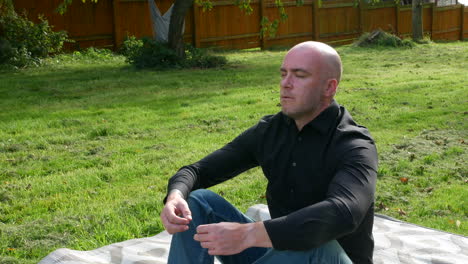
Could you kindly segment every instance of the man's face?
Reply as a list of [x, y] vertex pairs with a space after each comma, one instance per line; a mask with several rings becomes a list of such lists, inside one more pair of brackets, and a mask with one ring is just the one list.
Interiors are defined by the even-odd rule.
[[315, 50], [305, 49], [292, 49], [286, 56], [281, 67], [280, 97], [282, 112], [288, 116], [296, 120], [307, 119], [316, 115], [319, 110], [323, 107], [322, 96], [326, 87], [326, 82], [321, 73], [321, 60], [319, 52]]

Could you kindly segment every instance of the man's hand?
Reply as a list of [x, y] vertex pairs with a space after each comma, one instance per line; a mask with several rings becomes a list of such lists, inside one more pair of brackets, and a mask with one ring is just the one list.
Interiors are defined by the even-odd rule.
[[181, 191], [175, 190], [169, 194], [164, 207], [162, 211], [160, 216], [163, 224], [168, 233], [172, 234], [185, 231], [189, 229], [188, 225], [192, 219], [191, 213], [187, 203], [180, 192]]
[[203, 225], [197, 226], [197, 234], [193, 235], [195, 240], [200, 242], [202, 247], [208, 249], [208, 254], [213, 255], [231, 255], [239, 253], [248, 248], [253, 247], [272, 247], [271, 242], [262, 222], [250, 223], [245, 224], [222, 222], [222, 223]]

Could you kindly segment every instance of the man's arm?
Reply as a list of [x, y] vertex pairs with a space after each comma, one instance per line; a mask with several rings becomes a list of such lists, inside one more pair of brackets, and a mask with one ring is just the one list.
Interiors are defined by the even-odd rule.
[[253, 247], [272, 247], [271, 241], [266, 230], [263, 222], [258, 222], [243, 224], [222, 222], [222, 223], [203, 225], [197, 226], [197, 234], [195, 234], [194, 239], [200, 242], [203, 248], [207, 248], [210, 255], [231, 255], [239, 253], [248, 248]]
[[257, 139], [256, 131], [258, 124], [245, 131], [233, 140], [221, 148], [215, 151], [197, 162], [187, 166], [182, 167], [176, 174], [169, 179], [168, 188], [168, 193], [175, 189], [180, 190], [184, 198], [188, 198], [189, 193], [193, 190], [210, 187], [230, 179], [239, 174], [258, 165], [255, 154]]
[[172, 190], [167, 196], [165, 205], [162, 211], [160, 216], [163, 224], [168, 233], [173, 234], [178, 232], [182, 232], [188, 230], [189, 226], [188, 225], [192, 219], [190, 210], [181, 192], [177, 190]]
[[373, 203], [377, 171], [377, 153], [374, 144], [363, 144], [350, 148], [345, 155], [342, 165], [338, 168], [332, 181], [329, 186], [326, 199], [324, 201], [311, 205], [285, 216], [270, 220], [264, 222], [265, 227], [275, 249], [284, 250], [306, 250], [317, 247], [331, 240], [339, 238], [356, 230], [366, 216]]
[[[193, 239], [200, 242], [202, 247], [209, 249], [208, 253], [212, 255], [229, 255], [236, 254], [247, 248], [254, 247], [272, 247], [271, 241], [265, 228], [263, 222], [259, 222], [243, 224], [223, 222], [222, 223], [203, 225], [197, 227], [197, 233]], [[167, 197], [165, 206], [161, 213], [161, 219], [166, 230], [171, 234], [188, 230], [188, 225], [192, 219], [190, 210], [181, 192], [177, 190], [172, 190]]]
[[188, 225], [191, 220], [191, 214], [186, 201], [191, 191], [200, 188], [207, 188], [231, 178], [246, 170], [258, 165], [254, 152], [256, 148], [256, 137], [255, 132], [257, 125], [250, 128], [222, 148], [212, 153], [196, 163], [183, 167], [169, 180], [168, 189], [168, 193], [164, 201], [165, 205], [161, 213], [161, 220], [167, 231], [171, 234], [184, 231], [188, 229]]

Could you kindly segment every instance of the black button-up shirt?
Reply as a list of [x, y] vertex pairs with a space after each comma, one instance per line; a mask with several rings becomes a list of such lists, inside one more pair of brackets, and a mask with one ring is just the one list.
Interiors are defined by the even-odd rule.
[[264, 117], [255, 126], [251, 127], [225, 146], [192, 165], [183, 167], [170, 179], [168, 190], [178, 189], [187, 197], [190, 191], [200, 188], [207, 188], [231, 178], [255, 166], [261, 166], [264, 174], [268, 180], [266, 195], [269, 208], [272, 219], [264, 222], [265, 226], [274, 248], [278, 250], [307, 250], [321, 245], [336, 238], [354, 263], [372, 263], [373, 243], [372, 235], [374, 194], [377, 170], [377, 154], [374, 142], [367, 129], [356, 124], [346, 109], [334, 102], [317, 117], [298, 131], [295, 121], [281, 113]]

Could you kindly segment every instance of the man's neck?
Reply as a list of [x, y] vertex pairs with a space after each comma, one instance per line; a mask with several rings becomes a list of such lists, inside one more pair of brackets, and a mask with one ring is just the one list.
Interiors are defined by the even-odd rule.
[[294, 119], [298, 131], [301, 131], [305, 125], [306, 125], [316, 118], [318, 116], [326, 109], [330, 106], [331, 102], [324, 102], [320, 108], [311, 115], [303, 117], [303, 118]]

